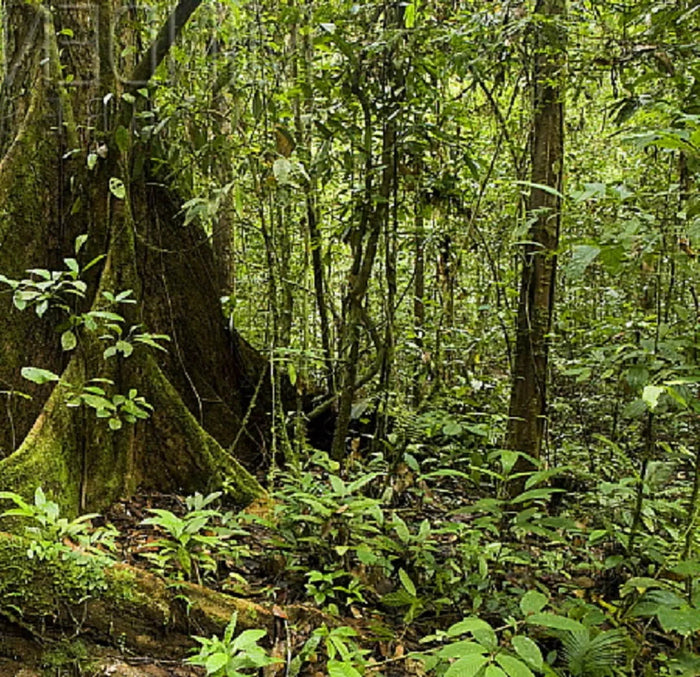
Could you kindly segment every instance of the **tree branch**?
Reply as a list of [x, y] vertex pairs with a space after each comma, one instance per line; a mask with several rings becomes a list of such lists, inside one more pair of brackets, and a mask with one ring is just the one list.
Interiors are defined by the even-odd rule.
[[129, 81], [129, 86], [133, 88], [142, 86], [148, 83], [158, 67], [165, 57], [179, 35], [182, 29], [203, 0], [181, 0], [161, 28], [156, 38], [135, 68]]

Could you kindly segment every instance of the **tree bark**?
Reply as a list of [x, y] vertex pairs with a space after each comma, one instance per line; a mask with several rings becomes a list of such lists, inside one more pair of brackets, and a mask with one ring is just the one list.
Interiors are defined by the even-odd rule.
[[151, 573], [123, 564], [101, 564], [88, 555], [75, 558], [28, 559], [26, 553], [28, 545], [26, 539], [0, 533], [0, 566], [4, 573], [0, 585], [0, 615], [23, 628], [39, 640], [80, 635], [93, 641], [118, 646], [157, 657], [171, 658], [184, 657], [193, 644], [190, 634], [209, 635], [222, 632], [235, 611], [238, 615], [238, 628], [265, 628], [271, 633], [275, 622], [272, 613], [256, 603], [231, 597], [189, 582], [178, 582], [177, 586]]
[[[563, 82], [566, 58], [564, 29], [562, 23], [566, 7], [565, 0], [541, 0], [536, 8], [539, 15], [535, 62], [534, 110], [532, 144], [532, 183], [527, 215], [533, 222], [523, 252], [516, 334], [516, 348], [513, 371], [507, 439], [507, 447], [524, 453], [535, 459], [540, 458], [547, 414], [547, 377], [549, 340], [554, 304], [555, 278], [561, 214], [561, 196], [564, 142], [563, 131]], [[521, 461], [515, 470], [525, 470], [531, 465]]]
[[[0, 416], [0, 485], [28, 496], [41, 483], [68, 514], [100, 508], [142, 486], [162, 490], [205, 490], [226, 481], [235, 497], [243, 504], [264, 493], [259, 484], [225, 448], [236, 442], [235, 456], [252, 468], [260, 464], [265, 443], [263, 414], [244, 415], [266, 365], [235, 332], [229, 333], [220, 307], [216, 268], [209, 241], [196, 224], [182, 227], [176, 200], [149, 178], [150, 149], [141, 144], [129, 97], [121, 97], [152, 74], [167, 48], [196, 4], [179, 5], [147, 55], [135, 65], [118, 61], [124, 44], [136, 44], [134, 29], [118, 19], [125, 9], [109, 0], [72, 6], [27, 5], [19, 0], [6, 0], [6, 15], [22, 17], [10, 25], [0, 140], [5, 151], [0, 161], [0, 273], [19, 280], [29, 268], [61, 270], [78, 234], [88, 233], [87, 259], [106, 251], [106, 258], [87, 275], [88, 291], [71, 312], [108, 309], [103, 293], [131, 289], [138, 304], [114, 309], [125, 317], [124, 328], [170, 335], [167, 354], [137, 346], [130, 357], [103, 358], [104, 341], [83, 329], [76, 351], [62, 351], [55, 326], [64, 318], [51, 309], [40, 319], [30, 308], [21, 312], [12, 306], [11, 294], [0, 294], [0, 384], [8, 405]], [[95, 377], [111, 379], [114, 393], [125, 394], [134, 387], [154, 407], [151, 418], [112, 432], [89, 408], [66, 408], [67, 383], [79, 388]], [[22, 366], [42, 367], [63, 375], [57, 386], [28, 384], [20, 375]], [[124, 183], [123, 198], [109, 188], [115, 178]], [[61, 45], [62, 28], [70, 29], [73, 39]], [[18, 390], [32, 395], [31, 402], [17, 396]]]

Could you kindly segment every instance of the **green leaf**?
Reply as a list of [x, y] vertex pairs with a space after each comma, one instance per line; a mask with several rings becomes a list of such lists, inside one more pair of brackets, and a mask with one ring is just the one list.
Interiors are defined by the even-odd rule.
[[406, 28], [411, 28], [415, 25], [416, 13], [416, 8], [415, 1], [406, 6], [404, 13], [404, 24]]
[[218, 652], [211, 655], [207, 658], [205, 666], [207, 674], [211, 674], [215, 673], [223, 668], [229, 662], [229, 657], [227, 653], [222, 652]]
[[133, 352], [133, 345], [126, 341], [120, 340], [116, 342], [115, 346], [117, 350], [123, 353], [124, 357], [129, 357]]
[[685, 637], [700, 631], [700, 609], [693, 608], [677, 609], [667, 607], [663, 607], [657, 612], [657, 617], [662, 628], [667, 632], [676, 632]]
[[551, 488], [538, 488], [526, 491], [520, 494], [511, 500], [511, 504], [516, 504], [531, 500], [533, 500], [550, 497], [553, 493], [558, 493], [564, 491], [563, 489]]
[[362, 677], [361, 673], [353, 667], [350, 663], [333, 660], [330, 660], [327, 665], [329, 677]]
[[683, 560], [670, 569], [670, 571], [678, 575], [685, 576], [695, 576], [700, 577], [700, 563], [696, 560]]
[[408, 593], [414, 597], [418, 596], [417, 595], [415, 586], [411, 579], [408, 575], [403, 568], [400, 568], [398, 573], [400, 581]]
[[444, 677], [475, 677], [481, 669], [489, 660], [488, 656], [477, 654], [473, 654], [460, 659], [453, 663], [444, 674]]
[[74, 250], [76, 255], [79, 253], [88, 238], [88, 234], [84, 233], [76, 237], [74, 245]]
[[75, 333], [71, 330], [65, 330], [61, 336], [61, 343], [63, 351], [71, 351], [76, 347], [77, 343], [77, 339]]
[[112, 176], [109, 180], [109, 189], [112, 194], [118, 199], [124, 199], [126, 195], [126, 189], [124, 184], [122, 180]]
[[458, 436], [462, 434], [463, 430], [462, 426], [456, 422], [452, 421], [445, 424], [442, 428], [442, 434], [453, 437]]
[[527, 637], [516, 635], [512, 640], [513, 647], [517, 654], [527, 663], [536, 670], [541, 671], [543, 664], [543, 658], [540, 649], [534, 641]]
[[539, 612], [546, 606], [549, 600], [547, 596], [540, 592], [535, 590], [530, 590], [524, 594], [520, 601], [520, 609], [525, 616]]
[[526, 620], [529, 624], [541, 625], [548, 628], [562, 630], [568, 630], [573, 632], [582, 631], [586, 631], [586, 628], [580, 623], [570, 618], [551, 613], [536, 613], [527, 617]]
[[47, 503], [45, 495], [43, 491], [42, 487], [37, 487], [35, 491], [34, 498], [34, 502], [35, 506], [40, 507], [44, 506]]
[[290, 161], [285, 158], [278, 158], [273, 164], [273, 174], [278, 184], [283, 185], [288, 184], [292, 168]]
[[655, 410], [656, 406], [657, 406], [660, 395], [664, 392], [665, 388], [661, 386], [647, 385], [643, 388], [642, 399], [648, 406], [651, 411]]
[[497, 638], [495, 632], [489, 624], [481, 619], [472, 616], [464, 619], [454, 624], [447, 629], [447, 637], [455, 637], [467, 633], [472, 634], [476, 640], [490, 650], [497, 648]]
[[571, 262], [566, 267], [566, 273], [569, 279], [574, 280], [579, 279], [585, 271], [601, 252], [601, 248], [593, 245], [577, 245], [573, 247]]
[[84, 393], [80, 396], [85, 404], [99, 411], [115, 410], [115, 408], [112, 402], [101, 396], [87, 393]]
[[236, 185], [234, 192], [234, 207], [236, 214], [239, 218], [243, 218], [244, 214], [244, 210], [243, 189], [241, 185]]
[[89, 153], [87, 157], [87, 167], [89, 170], [93, 170], [96, 166], [98, 157], [96, 153]]
[[406, 524], [403, 519], [399, 516], [395, 514], [394, 520], [392, 525], [398, 536], [400, 540], [404, 543], [410, 540], [410, 532]]
[[507, 677], [502, 669], [492, 664], [487, 666], [484, 673], [484, 677]]
[[437, 652], [440, 658], [444, 659], [455, 658], [459, 658], [476, 653], [481, 654], [487, 653], [488, 650], [479, 643], [467, 640], [454, 642], [446, 645]]
[[505, 671], [509, 677], [534, 677], [534, 675], [530, 668], [518, 659], [512, 656], [504, 654], [498, 654], [495, 659], [498, 663]]
[[23, 367], [21, 370], [21, 375], [26, 379], [35, 383], [40, 384], [51, 382], [59, 381], [60, 377], [56, 374], [48, 370], [34, 367]]
[[543, 184], [536, 183], [522, 180], [517, 180], [512, 183], [529, 187], [532, 189], [538, 189], [542, 191], [560, 198], [565, 199], [564, 195], [553, 187]]

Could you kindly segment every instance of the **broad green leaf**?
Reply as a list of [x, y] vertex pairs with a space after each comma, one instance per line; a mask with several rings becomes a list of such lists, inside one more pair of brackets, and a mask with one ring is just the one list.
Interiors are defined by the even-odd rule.
[[479, 643], [467, 640], [463, 640], [448, 644], [443, 647], [437, 652], [441, 659], [455, 658], [459, 658], [476, 653], [481, 654], [487, 653], [487, 649], [480, 644]]
[[683, 560], [670, 569], [672, 572], [678, 575], [685, 576], [695, 576], [700, 577], [700, 562], [696, 560]]
[[491, 626], [486, 622], [476, 617], [469, 617], [452, 625], [447, 631], [447, 637], [455, 637], [469, 632], [480, 643], [490, 650], [495, 649], [497, 645], [497, 638], [495, 633]]
[[56, 374], [48, 370], [34, 367], [23, 367], [21, 370], [21, 375], [26, 379], [35, 383], [40, 384], [51, 382], [59, 381], [60, 377]]
[[236, 214], [239, 218], [243, 218], [244, 212], [243, 189], [241, 185], [236, 185], [234, 192], [234, 207]]
[[85, 404], [95, 409], [104, 411], [109, 410], [114, 410], [115, 408], [111, 401], [103, 397], [96, 395], [83, 393], [81, 397]]
[[127, 341], [120, 340], [116, 342], [115, 346], [117, 350], [123, 353], [124, 357], [128, 357], [132, 354], [134, 349], [132, 344]]
[[667, 632], [676, 632], [685, 637], [700, 631], [700, 609], [693, 608], [675, 609], [667, 607], [663, 607], [657, 612], [657, 617], [662, 628]]
[[507, 677], [506, 673], [502, 669], [495, 665], [491, 664], [492, 665], [487, 666], [484, 673], [484, 677]]
[[543, 659], [540, 649], [534, 641], [527, 637], [520, 635], [516, 635], [512, 640], [513, 647], [518, 655], [529, 665], [538, 671], [542, 669]]
[[525, 616], [539, 612], [546, 606], [549, 600], [547, 596], [540, 592], [535, 590], [530, 590], [524, 594], [520, 601], [520, 609]]
[[649, 409], [653, 411], [658, 404], [658, 400], [661, 394], [664, 392], [665, 388], [661, 386], [647, 385], [644, 388], [642, 395], [642, 400], [648, 405]]
[[211, 655], [207, 658], [205, 666], [208, 674], [212, 674], [223, 668], [228, 663], [229, 657], [227, 653], [222, 652], [218, 652]]
[[126, 195], [126, 189], [124, 184], [122, 180], [112, 176], [109, 180], [109, 189], [112, 194], [118, 199], [124, 199]]
[[573, 632], [586, 631], [586, 628], [580, 623], [570, 618], [551, 613], [536, 613], [527, 617], [526, 620], [529, 624], [541, 625], [548, 628], [562, 630], [568, 630]]
[[571, 260], [566, 267], [566, 273], [569, 278], [573, 280], [579, 279], [585, 271], [597, 257], [601, 253], [601, 248], [593, 245], [574, 245], [572, 252], [572, 256]]
[[288, 159], [284, 158], [278, 158], [273, 164], [273, 174], [278, 184], [283, 185], [288, 184], [292, 169], [292, 165]]
[[61, 343], [63, 351], [71, 351], [76, 347], [77, 343], [77, 339], [75, 333], [71, 330], [67, 330], [62, 333], [61, 338]]
[[621, 596], [623, 597], [632, 591], [635, 590], [640, 593], [648, 589], [658, 588], [663, 587], [663, 583], [656, 579], [648, 577], [634, 577], [627, 580], [621, 590]]
[[576, 203], [581, 202], [593, 197], [602, 198], [606, 196], [606, 184], [602, 183], [584, 183], [584, 190], [572, 191], [571, 196]]
[[533, 673], [527, 665], [518, 659], [512, 656], [504, 654], [498, 654], [495, 659], [498, 663], [505, 671], [509, 677], [534, 677]]
[[489, 660], [488, 656], [478, 654], [474, 654], [462, 658], [458, 660], [448, 668], [448, 670], [444, 673], [444, 677], [475, 677], [481, 669]]
[[329, 660], [327, 667], [329, 677], [362, 677], [362, 674], [349, 663], [335, 660]]
[[442, 428], [442, 434], [453, 437], [461, 435], [463, 431], [462, 427], [459, 423], [455, 422], [447, 422]]
[[237, 650], [248, 650], [256, 645], [258, 641], [264, 637], [267, 633], [267, 631], [262, 629], [250, 629], [242, 632], [234, 641], [233, 648]]

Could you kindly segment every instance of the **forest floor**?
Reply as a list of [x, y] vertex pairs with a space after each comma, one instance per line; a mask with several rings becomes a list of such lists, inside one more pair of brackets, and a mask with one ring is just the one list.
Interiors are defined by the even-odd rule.
[[[114, 504], [93, 526], [114, 526], [113, 560], [168, 577], [174, 586], [184, 579], [262, 606], [275, 617], [274, 630], [260, 642], [279, 663], [263, 668], [264, 677], [354, 677], [365, 675], [384, 677], [473, 674], [450, 669], [475, 649], [497, 661], [500, 653], [510, 660], [507, 675], [533, 675], [526, 662], [539, 674], [576, 674], [565, 665], [561, 645], [567, 632], [594, 645], [595, 637], [609, 638], [609, 663], [629, 668], [615, 674], [696, 675], [693, 650], [700, 633], [691, 631], [682, 637], [659, 626], [651, 610], [635, 609], [649, 587], [670, 595], [674, 585], [681, 590], [684, 579], [659, 570], [653, 578], [639, 572], [651, 560], [627, 557], [611, 530], [618, 504], [605, 511], [589, 502], [594, 494], [583, 487], [551, 488], [550, 470], [514, 499], [495, 491], [487, 468], [475, 471], [473, 465], [442, 461], [420, 472], [411, 455], [391, 471], [361, 465], [341, 473], [326, 457], [294, 477], [279, 473], [279, 487], [268, 506], [239, 513], [226, 507], [217, 497], [146, 494]], [[0, 627], [0, 677], [58, 676], [187, 677], [206, 674], [204, 669], [186, 663], [186, 657], [138, 655], [94, 642], [88, 633], [63, 638], [53, 646], [6, 624]], [[656, 658], [677, 653], [689, 667], [669, 671], [651, 667]], [[452, 629], [477, 615], [486, 628], [467, 625], [452, 633]], [[639, 672], [633, 665], [649, 665], [652, 671]], [[543, 668], [543, 656], [559, 670]], [[528, 624], [534, 612], [541, 620]], [[193, 625], [191, 635], [201, 635]]]

